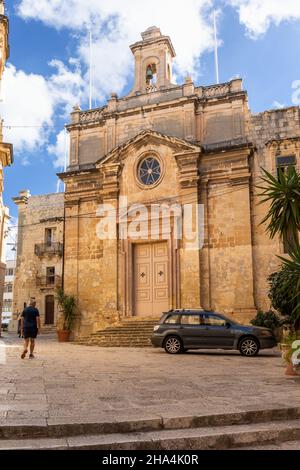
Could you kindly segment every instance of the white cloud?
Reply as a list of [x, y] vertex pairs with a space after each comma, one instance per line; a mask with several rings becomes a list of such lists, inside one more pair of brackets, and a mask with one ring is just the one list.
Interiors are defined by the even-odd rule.
[[[51, 65], [56, 67], [57, 73], [48, 79], [40, 78], [45, 91], [35, 98], [42, 115], [36, 114], [36, 121], [48, 125], [52, 123], [54, 114], [60, 104], [59, 111], [66, 116], [75, 103], [75, 96], [82, 98], [87, 96], [89, 57], [88, 28], [92, 29], [93, 39], [93, 106], [99, 106], [111, 92], [122, 93], [133, 71], [133, 58], [128, 45], [141, 39], [140, 32], [155, 24], [161, 28], [163, 34], [171, 35], [177, 53], [175, 73], [176, 77], [189, 73], [196, 75], [199, 71], [199, 58], [203, 52], [212, 48], [213, 40], [212, 21], [209, 10], [212, 5], [212, 0], [187, 0], [183, 8], [181, 3], [170, 0], [153, 0], [149, 2], [145, 0], [66, 0], [62, 2], [57, 0], [21, 0], [17, 9], [19, 16], [26, 20], [38, 20], [49, 26], [59, 29], [66, 28], [77, 35], [77, 48], [74, 52], [77, 58], [71, 70], [60, 61], [52, 61]], [[44, 130], [33, 130], [30, 136], [20, 130], [17, 141], [17, 150], [27, 143], [32, 149], [47, 138]], [[49, 154], [55, 156], [54, 161], [55, 166], [63, 166], [65, 155], [64, 131], [57, 135], [56, 143], [47, 147]], [[33, 119], [32, 113], [27, 114], [29, 102], [25, 107], [24, 117], [25, 123]], [[11, 100], [7, 100], [7, 108], [12, 110]], [[43, 105], [50, 101], [47, 114]], [[80, 63], [84, 71], [82, 79]], [[33, 94], [28, 90], [27, 97]]]
[[[83, 91], [83, 82], [78, 64], [71, 59], [69, 68], [59, 61], [53, 61], [49, 64], [55, 68], [55, 72], [48, 77], [35, 74], [28, 74], [21, 70], [17, 70], [12, 64], [8, 64], [4, 73], [2, 94], [3, 102], [1, 109], [1, 115], [4, 120], [4, 136], [6, 141], [13, 143], [17, 153], [36, 151], [48, 142], [49, 135], [52, 130], [56, 114], [66, 117], [66, 122], [69, 118], [69, 114], [73, 105], [80, 101]], [[30, 163], [23, 158], [23, 164]]]
[[213, 42], [212, 20], [207, 16], [213, 0], [187, 0], [183, 7], [182, 3], [171, 0], [125, 0], [66, 0], [62, 3], [55, 0], [22, 0], [18, 9], [19, 15], [25, 19], [37, 19], [55, 28], [68, 28], [82, 34], [79, 41], [78, 53], [81, 59], [88, 65], [88, 46], [86, 42], [87, 30], [87, 24], [92, 27], [94, 39], [95, 87], [99, 98], [111, 91], [121, 92], [132, 70], [132, 57], [129, 48], [130, 44], [140, 39], [140, 32], [155, 24], [160, 27], [163, 33], [171, 36], [177, 53], [176, 63], [178, 71], [182, 74], [191, 73], [196, 75], [198, 71], [198, 59], [203, 52], [212, 48]]
[[52, 126], [53, 106], [53, 101], [46, 81], [43, 76], [32, 74], [27, 74], [21, 70], [17, 70], [13, 65], [9, 64], [5, 71], [3, 81], [3, 103], [1, 109], [1, 115], [4, 120], [4, 125], [21, 126], [36, 126], [34, 127], [17, 127], [10, 129], [4, 129], [5, 140], [14, 144], [17, 151], [27, 150], [32, 151], [38, 146], [40, 142], [45, 140], [46, 136], [45, 126]]
[[282, 109], [286, 106], [285, 105], [281, 103], [276, 100], [274, 100], [272, 104], [272, 107], [276, 109]]
[[56, 143], [53, 145], [49, 145], [47, 149], [49, 154], [54, 156], [54, 162], [53, 162], [55, 167], [58, 168], [64, 169], [68, 157], [70, 145], [70, 138], [69, 134], [64, 131], [66, 130], [62, 130], [57, 136], [56, 139]]
[[48, 64], [56, 69], [56, 73], [50, 76], [47, 81], [48, 83], [49, 92], [53, 100], [54, 106], [58, 106], [61, 113], [61, 117], [66, 117], [69, 121], [69, 115], [74, 105], [79, 103], [84, 93], [85, 83], [81, 75], [81, 69], [79, 61], [77, 59], [71, 58], [69, 61], [69, 67], [65, 65], [62, 61], [57, 60], [53, 60]]
[[292, 94], [292, 101], [293, 105], [300, 106], [300, 80], [294, 80], [292, 84], [292, 89], [295, 90]]
[[272, 23], [278, 25], [284, 21], [289, 21], [300, 20], [300, 0], [226, 0], [226, 2], [235, 8], [237, 8], [239, 13], [240, 22], [245, 25], [248, 33], [253, 39], [255, 39], [264, 34], [268, 29]]

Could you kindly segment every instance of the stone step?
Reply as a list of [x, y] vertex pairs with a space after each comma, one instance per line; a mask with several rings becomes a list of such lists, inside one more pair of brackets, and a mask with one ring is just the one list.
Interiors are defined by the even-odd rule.
[[98, 333], [94, 335], [91, 335], [91, 338], [109, 338], [119, 336], [121, 337], [128, 336], [128, 333], [132, 333], [132, 335], [130, 337], [134, 338], [135, 336], [140, 338], [143, 337], [147, 336], [149, 337], [152, 333], [152, 331], [142, 331], [137, 333], [135, 332], [129, 331], [131, 332], [125, 331], [110, 331], [106, 333]]
[[180, 429], [146, 431], [123, 433], [84, 435], [56, 438], [14, 439], [6, 439], [0, 440], [0, 450], [53, 449], [88, 450], [214, 450], [222, 450], [235, 448], [252, 447], [258, 444], [274, 444], [299, 440], [300, 436], [300, 419], [276, 422], [252, 423], [254, 424]]
[[149, 347], [151, 344], [150, 340], [153, 330], [153, 328], [159, 320], [151, 318], [142, 320], [131, 319], [123, 320], [120, 324], [111, 326], [93, 333], [88, 337], [78, 338], [75, 342], [75, 344], [104, 347]]
[[103, 338], [98, 340], [96, 339], [91, 339], [90, 342], [96, 344], [104, 344], [104, 343], [109, 345], [114, 344], [127, 344], [131, 343], [140, 344], [149, 344], [151, 343], [149, 338], [143, 339], [118, 338]]
[[170, 416], [166, 413], [162, 412], [160, 417], [156, 414], [152, 416], [143, 416], [143, 411], [138, 418], [129, 418], [130, 414], [123, 413], [117, 421], [114, 412], [110, 419], [110, 413], [105, 417], [79, 420], [78, 418], [68, 418], [58, 417], [49, 418], [44, 421], [31, 419], [19, 421], [6, 419], [0, 422], [0, 441], [3, 439], [24, 439], [29, 433], [33, 438], [56, 437], [65, 437], [82, 435], [109, 434], [117, 434], [137, 432], [149, 432], [165, 430], [180, 430], [200, 428], [203, 429], [210, 428], [231, 427], [254, 424], [266, 424], [270, 423], [277, 425], [283, 422], [297, 423], [300, 419], [300, 407], [285, 407], [277, 408], [257, 409], [249, 411], [238, 411], [208, 414], [173, 415]]
[[135, 319], [121, 320], [120, 323], [123, 324], [145, 324], [156, 323], [161, 319], [155, 318], [154, 319], [150, 319], [140, 320]]
[[135, 348], [142, 347], [151, 347], [151, 343], [137, 343], [131, 342], [133, 343], [127, 342], [128, 343], [106, 342], [101, 343], [95, 342], [89, 342], [85, 341], [86, 342], [78, 342], [75, 344], [82, 346], [92, 346], [106, 348], [119, 348], [117, 347], [124, 348], [131, 347]]
[[153, 332], [153, 327], [150, 328], [133, 329], [129, 329], [125, 328], [106, 330], [98, 331], [92, 334], [91, 333], [91, 337], [96, 336], [101, 336], [113, 334], [140, 334], [145, 333], [143, 334], [148, 334]]
[[76, 343], [79, 344], [93, 346], [98, 346], [104, 348], [120, 348], [145, 346], [146, 347], [150, 347], [151, 345], [150, 341], [119, 341], [115, 340], [117, 341], [92, 341], [81, 343]]
[[41, 329], [40, 333], [43, 334], [56, 333], [57, 329], [56, 326], [43, 326]]

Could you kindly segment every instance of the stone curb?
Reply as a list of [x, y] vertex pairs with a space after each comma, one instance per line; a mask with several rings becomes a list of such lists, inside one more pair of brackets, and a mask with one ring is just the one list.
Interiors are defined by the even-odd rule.
[[243, 425], [279, 421], [300, 419], [300, 407], [293, 407], [289, 408], [281, 408], [246, 411], [208, 415], [186, 416], [156, 416], [132, 420], [129, 419], [119, 420], [92, 422], [62, 422], [64, 419], [53, 419], [38, 420], [35, 422], [29, 421], [12, 424], [11, 423], [0, 425], [0, 439], [21, 439], [30, 436], [34, 438], [42, 437], [49, 438], [70, 437], [75, 436], [104, 434], [102, 435], [163, 431], [195, 429], [199, 428]]
[[205, 428], [173, 430], [164, 430], [124, 434], [74, 436], [61, 438], [10, 440], [0, 440], [0, 450], [24, 450], [28, 449], [55, 450], [150, 450], [211, 450], [240, 449], [259, 444], [280, 444], [284, 447], [284, 442], [298, 441], [300, 437], [300, 420], [265, 423]]

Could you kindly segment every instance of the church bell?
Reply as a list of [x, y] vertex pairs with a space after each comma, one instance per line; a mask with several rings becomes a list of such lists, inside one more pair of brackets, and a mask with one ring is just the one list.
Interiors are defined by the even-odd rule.
[[146, 74], [146, 78], [148, 82], [149, 81], [153, 79], [153, 72], [151, 67], [148, 67]]

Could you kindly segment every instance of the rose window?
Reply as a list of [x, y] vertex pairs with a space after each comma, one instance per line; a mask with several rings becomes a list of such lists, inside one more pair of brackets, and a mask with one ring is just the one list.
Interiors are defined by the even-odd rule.
[[156, 158], [152, 157], [148, 157], [144, 159], [143, 159], [139, 165], [138, 168], [138, 178], [141, 183], [145, 185], [149, 186], [153, 185], [158, 182], [161, 177], [161, 167], [160, 163]]

